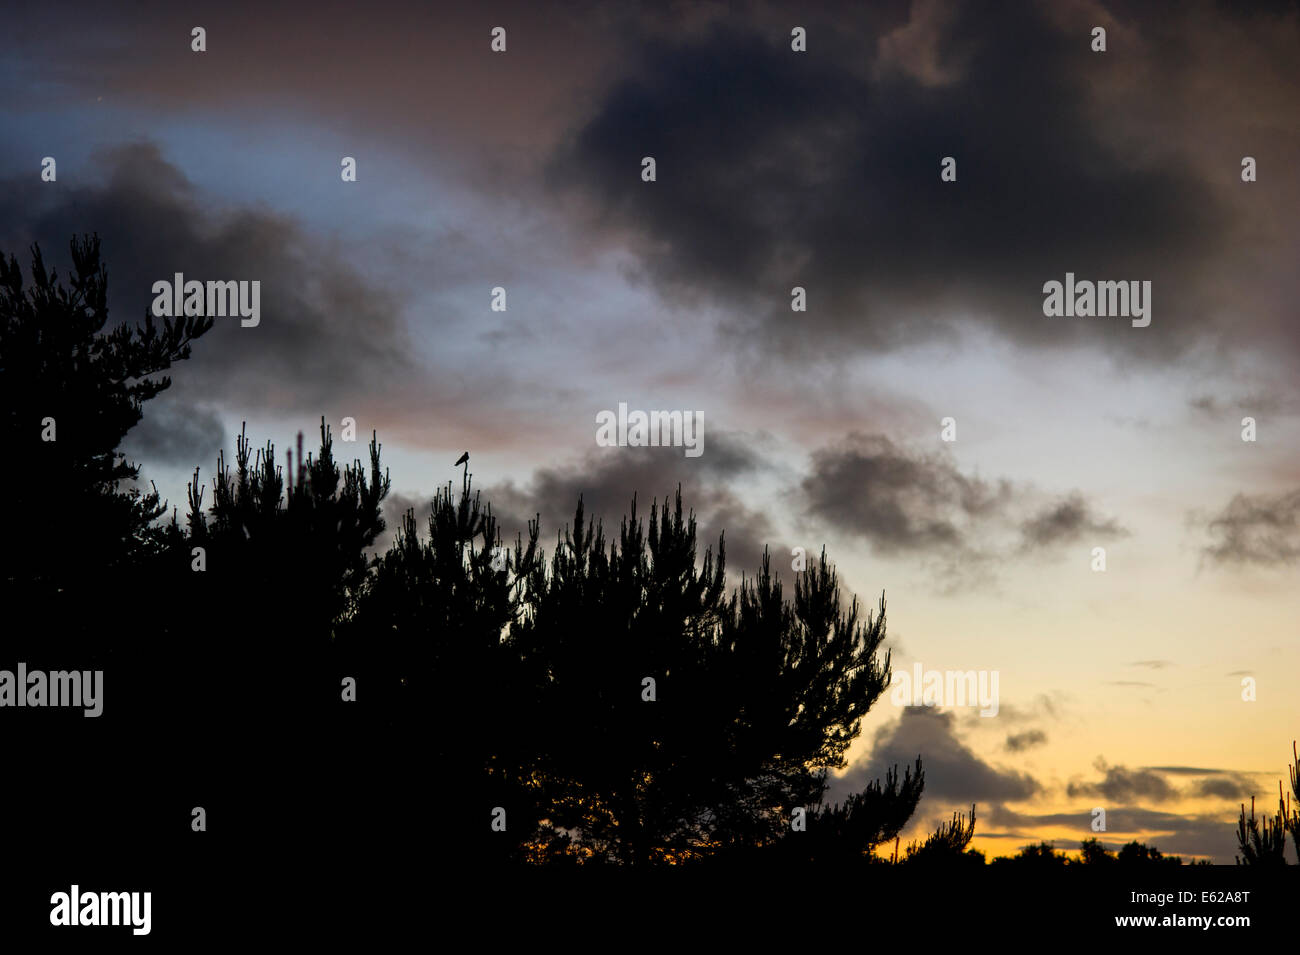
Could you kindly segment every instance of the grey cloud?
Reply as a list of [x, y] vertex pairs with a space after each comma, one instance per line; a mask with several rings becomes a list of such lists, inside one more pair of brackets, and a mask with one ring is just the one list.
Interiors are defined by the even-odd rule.
[[1025, 557], [1030, 551], [1065, 546], [1083, 536], [1112, 537], [1127, 533], [1113, 520], [1100, 520], [1080, 493], [1074, 492], [1062, 502], [1046, 505], [1032, 503], [1043, 495], [1031, 486], [1016, 487], [1009, 479], [990, 481], [961, 473], [949, 455], [914, 453], [897, 445], [884, 436], [852, 433], [841, 443], [812, 452], [809, 472], [799, 485], [805, 512], [829, 527], [866, 540], [881, 554], [909, 553], [942, 557], [945, 575], [976, 572], [989, 561]]
[[809, 511], [831, 525], [849, 529], [870, 541], [883, 552], [964, 546], [969, 523], [1006, 506], [1012, 493], [1007, 481], [995, 487], [977, 479], [966, 478], [946, 457], [910, 455], [883, 436], [854, 434], [838, 447], [826, 448], [813, 452], [811, 472], [801, 483]]
[[1121, 766], [1107, 766], [1104, 760], [1097, 760], [1096, 769], [1104, 775], [1101, 780], [1086, 782], [1070, 782], [1067, 786], [1067, 794], [1072, 797], [1081, 796], [1104, 799], [1116, 803], [1128, 802], [1134, 799], [1145, 799], [1157, 802], [1166, 802], [1180, 797], [1178, 791], [1170, 785], [1161, 773], [1146, 769], [1131, 769]]
[[1217, 565], [1260, 566], [1290, 566], [1300, 557], [1300, 489], [1280, 494], [1236, 494], [1222, 510], [1209, 520], [1206, 528], [1214, 541], [1203, 549], [1204, 556]]
[[1158, 766], [1146, 768], [1151, 772], [1180, 777], [1196, 777], [1187, 795], [1231, 799], [1245, 799], [1262, 792], [1254, 777], [1260, 775], [1233, 770], [1212, 768], [1177, 766]]
[[1012, 752], [1022, 752], [1035, 746], [1045, 744], [1047, 740], [1046, 733], [1040, 730], [1030, 730], [1019, 733], [1009, 734], [1006, 738], [1005, 745], [1006, 749]]
[[[1122, 806], [1107, 810], [1107, 830], [1131, 833], [1148, 833], [1147, 838], [1139, 840], [1158, 847], [1166, 855], [1209, 857], [1215, 864], [1231, 865], [1238, 850], [1235, 834], [1236, 813], [1177, 814], [1135, 807]], [[1120, 842], [1105, 841], [1108, 848], [1116, 849]]]
[[360, 401], [380, 401], [420, 382], [425, 374], [414, 364], [399, 315], [401, 303], [389, 289], [369, 283], [338, 251], [309, 235], [294, 221], [259, 207], [224, 209], [214, 207], [154, 145], [146, 141], [101, 152], [98, 164], [106, 172], [101, 183], [62, 185], [54, 198], [32, 177], [6, 182], [0, 190], [0, 237], [7, 251], [16, 252], [38, 240], [49, 262], [62, 263], [72, 234], [98, 232], [109, 275], [110, 308], [117, 321], [139, 322], [152, 302], [151, 284], [179, 272], [188, 278], [261, 281], [261, 320], [259, 326], [243, 329], [238, 320], [217, 318], [215, 327], [194, 346], [193, 359], [174, 370], [172, 390], [178, 398], [195, 403], [212, 394], [237, 395], [241, 401], [314, 416], [347, 402], [353, 414]]
[[1259, 787], [1250, 777], [1239, 775], [1225, 775], [1203, 779], [1194, 785], [1192, 792], [1197, 796], [1221, 798], [1230, 800], [1247, 799], [1259, 793]]
[[1082, 540], [1106, 539], [1124, 535], [1128, 533], [1112, 519], [1103, 520], [1096, 515], [1080, 493], [1076, 491], [1058, 502], [1043, 509], [1022, 523], [1021, 530], [1024, 547], [1031, 549], [1073, 543]]
[[953, 713], [927, 707], [906, 707], [899, 719], [878, 729], [870, 753], [854, 763], [844, 775], [831, 780], [827, 799], [834, 802], [861, 790], [872, 780], [883, 777], [887, 769], [895, 765], [910, 765], [920, 753], [925, 774], [924, 799], [967, 806], [972, 802], [1002, 802], [1028, 799], [1041, 791], [1041, 786], [1030, 774], [999, 768], [984, 761], [959, 739], [955, 731], [957, 722]]
[[[672, 41], [648, 39], [627, 72], [551, 161], [552, 183], [587, 202], [594, 227], [620, 232], [638, 252], [646, 274], [675, 301], [719, 300], [758, 318], [734, 324], [741, 344], [757, 342], [782, 355], [836, 355], [846, 348], [880, 349], [951, 333], [948, 316], [963, 315], [1027, 344], [1105, 341], [1129, 355], [1177, 355], [1212, 318], [1204, 298], [1212, 261], [1227, 245], [1233, 211], [1189, 163], [1121, 148], [1099, 117], [1098, 59], [1070, 26], [1038, 4], [991, 10], [982, 4], [955, 3], [919, 30], [925, 58], [903, 57], [911, 68], [900, 69], [900, 42], [823, 45], [815, 56], [792, 56], [785, 34], [749, 34], [733, 23]], [[1052, 322], [1042, 317], [1042, 284], [1070, 270], [1080, 276], [1152, 279], [1157, 313], [1180, 316], [1178, 324], [1155, 334], [1117, 336], [1105, 321]], [[1122, 93], [1109, 86], [1105, 111], [1127, 115], [1141, 78], [1129, 75]], [[808, 288], [810, 310], [791, 321], [788, 289], [797, 283]], [[939, 182], [939, 158], [957, 157], [958, 183]], [[658, 182], [643, 184], [637, 176], [644, 154], [657, 160]], [[1120, 82], [1118, 62], [1107, 83]]]
[[179, 400], [168, 390], [144, 405], [142, 419], [126, 436], [122, 444], [123, 453], [148, 465], [174, 465], [188, 467], [212, 467], [220, 449], [226, 446], [229, 437], [220, 417], [210, 408]]

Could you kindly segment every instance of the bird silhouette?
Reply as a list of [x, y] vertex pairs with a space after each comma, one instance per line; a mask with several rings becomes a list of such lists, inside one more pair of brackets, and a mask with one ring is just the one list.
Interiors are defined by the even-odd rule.
[[469, 452], [465, 451], [453, 466], [464, 465], [463, 478], [463, 491], [467, 497], [469, 488], [468, 479], [468, 468]]

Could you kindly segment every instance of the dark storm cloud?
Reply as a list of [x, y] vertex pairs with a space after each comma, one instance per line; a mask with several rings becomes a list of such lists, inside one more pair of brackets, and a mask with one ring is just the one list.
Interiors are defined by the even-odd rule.
[[102, 241], [101, 257], [108, 269], [110, 306], [114, 322], [139, 322], [153, 301], [152, 284], [181, 272], [188, 279], [261, 281], [261, 321], [257, 327], [243, 328], [237, 318], [216, 318], [214, 328], [195, 345], [192, 360], [173, 370], [173, 391], [191, 403], [215, 396], [315, 415], [351, 398], [382, 396], [422, 375], [410, 360], [399, 320], [399, 303], [387, 289], [371, 284], [346, 260], [346, 254], [314, 239], [292, 220], [258, 207], [215, 208], [153, 144], [140, 143], [108, 150], [97, 158], [105, 177], [98, 185], [59, 185], [57, 192], [30, 176], [0, 184], [0, 246], [26, 266], [26, 245], [39, 241], [48, 262], [64, 263], [71, 235], [97, 231]]
[[1082, 539], [1090, 540], [1120, 536], [1128, 533], [1112, 519], [1102, 519], [1095, 514], [1079, 492], [1074, 492], [1064, 499], [1043, 509], [1021, 524], [1023, 547], [1030, 549], [1073, 543]]
[[1006, 737], [1005, 748], [1012, 752], [1022, 752], [1035, 746], [1047, 743], [1047, 735], [1042, 730], [1029, 730], [1015, 734], [1010, 734]]
[[[104, 18], [75, 2], [34, 6], [0, 42], [17, 87], [15, 112], [99, 101], [164, 115], [241, 120], [281, 108], [359, 141], [394, 145], [493, 194], [532, 204], [560, 194], [565, 215], [584, 209], [596, 245], [613, 233], [627, 236], [657, 287], [677, 299], [713, 298], [733, 310], [726, 327], [763, 332], [751, 342], [783, 356], [894, 344], [943, 333], [969, 316], [1028, 344], [1102, 338], [1130, 352], [1173, 354], [1217, 311], [1232, 315], [1231, 335], [1252, 321], [1252, 340], [1298, 341], [1287, 303], [1294, 282], [1271, 270], [1296, 246], [1278, 171], [1294, 167], [1294, 6], [1244, 18], [1223, 4], [1191, 3], [1156, 12], [1147, 4], [912, 3], [544, 4], [338, 6], [225, 4], [206, 12], [210, 50], [201, 56], [189, 51], [190, 14], [169, 4], [133, 4]], [[1081, 277], [1153, 280], [1153, 328], [1119, 335], [1114, 322], [1048, 320], [1041, 315], [1042, 283], [1071, 270]], [[1260, 183], [1227, 183], [1247, 147], [1261, 158]], [[490, 54], [487, 31], [498, 22], [510, 28], [509, 54]], [[1093, 21], [1111, 28], [1111, 50], [1096, 55], [1087, 43]], [[789, 288], [806, 286], [811, 310], [796, 317], [788, 311]], [[1227, 248], [1242, 254], [1229, 280], [1209, 267]], [[639, 160], [649, 153], [659, 161], [659, 182], [641, 183]], [[808, 26], [809, 52], [790, 52], [791, 24]], [[958, 183], [939, 182], [939, 158], [958, 159]], [[1213, 57], [1198, 56], [1192, 40], [1222, 37]], [[65, 24], [88, 21], [94, 30], [65, 30]]]
[[1214, 541], [1201, 551], [1213, 563], [1222, 565], [1290, 566], [1300, 557], [1300, 490], [1276, 495], [1261, 494], [1257, 495], [1238, 494], [1216, 515], [1209, 520], [1207, 529]]
[[[1032, 487], [1016, 487], [1007, 479], [989, 481], [961, 473], [948, 455], [911, 453], [882, 435], [851, 434], [841, 443], [812, 453], [809, 473], [800, 486], [807, 514], [830, 526], [865, 539], [880, 553], [933, 552], [970, 562], [998, 557], [1024, 556], [1028, 551], [1069, 545], [1083, 537], [1111, 537], [1127, 533], [1113, 520], [1102, 520], [1078, 491], [1055, 503], [1035, 506], [1033, 500], [1041, 495]], [[1013, 548], [1009, 538], [1019, 535], [1020, 544]]]
[[[683, 302], [712, 299], [761, 316], [758, 337], [784, 353], [836, 352], [847, 344], [876, 348], [945, 333], [942, 315], [970, 315], [1027, 344], [1115, 334], [1105, 320], [1051, 321], [1042, 316], [1042, 284], [1073, 270], [1079, 278], [1152, 279], [1156, 327], [1164, 314], [1186, 330], [1208, 318], [1196, 295], [1199, 270], [1223, 245], [1229, 213], [1188, 165], [1115, 147], [1102, 129], [1090, 91], [1125, 68], [1122, 53], [1092, 54], [1085, 30], [1065, 29], [1042, 4], [998, 6], [956, 3], [917, 28], [915, 47], [902, 64], [879, 53], [875, 35], [843, 51], [833, 43], [803, 55], [790, 52], [788, 32], [755, 33], [736, 21], [678, 42], [647, 40], [636, 63], [551, 162], [552, 183], [589, 204], [593, 223], [629, 234], [647, 273], [664, 293]], [[1170, 334], [1130, 334], [1125, 323], [1123, 349], [1177, 351]], [[792, 315], [788, 301], [793, 284], [808, 288], [808, 313]], [[940, 182], [940, 157], [957, 158], [958, 182]], [[655, 157], [658, 181], [645, 184], [639, 177], [642, 156]]]
[[1041, 786], [1032, 776], [1012, 770], [1000, 769], [984, 761], [960, 740], [955, 731], [957, 722], [954, 714], [930, 707], [906, 707], [898, 720], [890, 722], [878, 730], [870, 753], [854, 763], [844, 775], [831, 780], [827, 801], [839, 801], [852, 793], [859, 792], [872, 780], [883, 779], [886, 771], [893, 766], [910, 766], [920, 753], [925, 775], [924, 797], [941, 803], [1002, 802], [1028, 799], [1041, 791]]

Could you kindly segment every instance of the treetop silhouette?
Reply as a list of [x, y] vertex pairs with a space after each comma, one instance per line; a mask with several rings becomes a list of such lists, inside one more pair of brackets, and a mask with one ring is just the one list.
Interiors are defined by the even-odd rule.
[[98, 235], [70, 241], [72, 269], [65, 286], [54, 269], [47, 269], [39, 246], [31, 247], [31, 286], [24, 287], [22, 271], [14, 257], [0, 258], [0, 401], [3, 405], [5, 444], [14, 458], [37, 470], [39, 481], [18, 467], [3, 468], [0, 489], [10, 509], [10, 537], [22, 545], [5, 549], [5, 580], [28, 586], [47, 586], [74, 576], [68, 562], [102, 571], [130, 561], [157, 542], [155, 519], [163, 513], [158, 494], [120, 486], [137, 478], [140, 470], [116, 451], [124, 435], [141, 420], [143, 405], [170, 386], [170, 377], [159, 374], [190, 355], [192, 342], [212, 328], [211, 318], [186, 317], [165, 320], [160, 330], [146, 308], [143, 325], [122, 324], [108, 331], [107, 272], [101, 261]]

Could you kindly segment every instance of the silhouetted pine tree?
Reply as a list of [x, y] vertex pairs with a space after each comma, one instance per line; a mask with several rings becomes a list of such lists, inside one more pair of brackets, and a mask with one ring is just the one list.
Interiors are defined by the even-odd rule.
[[975, 806], [972, 805], [969, 817], [956, 812], [948, 823], [942, 825], [921, 843], [913, 842], [906, 848], [904, 862], [918, 864], [934, 864], [949, 865], [959, 862], [970, 864], [983, 864], [983, 856], [977, 853], [971, 854], [966, 851], [974, 834], [976, 817]]
[[158, 374], [190, 355], [191, 342], [212, 328], [212, 319], [189, 317], [165, 320], [160, 331], [147, 309], [143, 326], [121, 325], [108, 331], [107, 278], [97, 236], [70, 242], [73, 271], [65, 286], [54, 269], [47, 269], [38, 245], [32, 247], [31, 285], [26, 288], [16, 258], [0, 259], [0, 402], [5, 450], [19, 466], [0, 468], [0, 493], [7, 506], [3, 580], [12, 600], [49, 604], [60, 592], [63, 609], [80, 613], [105, 608], [91, 606], [120, 578], [106, 576], [129, 568], [159, 545], [155, 521], [164, 511], [156, 491], [146, 493], [130, 485], [141, 470], [116, 451], [126, 433], [141, 420], [143, 404], [170, 386], [170, 378]]
[[[43, 642], [67, 632], [107, 658], [113, 739], [147, 738], [153, 752], [116, 798], [106, 790], [79, 816], [88, 829], [140, 839], [149, 827], [185, 839], [190, 806], [204, 806], [218, 843], [250, 847], [377, 837], [387, 846], [419, 843], [458, 865], [475, 858], [602, 859], [633, 863], [763, 854], [772, 858], [861, 858], [902, 829], [924, 786], [919, 764], [834, 806], [822, 805], [827, 768], [836, 768], [890, 679], [889, 654], [880, 655], [885, 609], [860, 621], [856, 599], [846, 608], [826, 556], [798, 576], [788, 601], [765, 555], [758, 576], [726, 597], [724, 541], [696, 567], [695, 517], [652, 506], [648, 530], [634, 508], [612, 544], [578, 512], [548, 563], [536, 548], [538, 525], [503, 559], [492, 513], [469, 490], [439, 492], [424, 543], [409, 515], [389, 552], [370, 567], [366, 553], [384, 527], [380, 507], [391, 486], [372, 439], [369, 464], [336, 465], [329, 430], [322, 419], [320, 451], [304, 459], [301, 442], [283, 470], [270, 443], [255, 453], [241, 432], [232, 468], [220, 456], [210, 506], [196, 471], [186, 519], [160, 528], [158, 496], [120, 487], [139, 474], [115, 449], [168, 379], [151, 377], [183, 357], [212, 321], [188, 318], [103, 333], [108, 312], [97, 240], [73, 243], [74, 276], [65, 290], [33, 250], [33, 289], [25, 290], [15, 261], [0, 263], [1, 373], [10, 451], [36, 471], [4, 470], [12, 516], [4, 586], [44, 613]], [[110, 779], [119, 753], [101, 745], [77, 770]], [[356, 705], [341, 699], [344, 679], [356, 681]], [[41, 441], [43, 418], [54, 418], [55, 442]], [[505, 809], [505, 832], [490, 828], [494, 808]], [[97, 661], [80, 656], [54, 665], [87, 668]], [[790, 827], [799, 809], [807, 811], [806, 832]]]
[[237, 437], [233, 471], [220, 453], [210, 507], [197, 470], [189, 490], [189, 512], [183, 529], [174, 514], [164, 536], [166, 548], [153, 564], [153, 581], [163, 585], [153, 608], [152, 666], [171, 678], [141, 702], [161, 707], [194, 745], [183, 748], [172, 769], [178, 785], [189, 787], [216, 821], [248, 838], [316, 839], [346, 829], [350, 819], [369, 820], [366, 812], [351, 813], [366, 743], [357, 714], [342, 697], [343, 679], [351, 676], [338, 651], [334, 632], [352, 611], [368, 568], [367, 550], [384, 528], [380, 505], [391, 487], [376, 439], [370, 442], [368, 468], [358, 461], [341, 469], [334, 459], [331, 432], [322, 418], [319, 451], [304, 458], [300, 434], [296, 459], [289, 453], [286, 469], [276, 464], [272, 443], [254, 453], [244, 432]]
[[[413, 512], [408, 512], [389, 550], [378, 560], [339, 636], [348, 672], [355, 673], [365, 694], [372, 748], [383, 757], [373, 771], [391, 795], [387, 808], [403, 826], [432, 827], [428, 844], [415, 839], [431, 862], [465, 864], [523, 858], [536, 849], [533, 835], [540, 819], [534, 773], [537, 762], [528, 727], [536, 719], [537, 685], [526, 678], [518, 654], [503, 637], [520, 610], [523, 579], [536, 557], [537, 523], [531, 524], [528, 545], [518, 539], [513, 553], [503, 548], [494, 518], [466, 480], [458, 495], [449, 483], [433, 500], [425, 539], [421, 539]], [[492, 828], [492, 810], [501, 809], [504, 832]]]
[[1297, 861], [1300, 862], [1300, 752], [1297, 752], [1296, 742], [1293, 740], [1293, 762], [1289, 769], [1291, 792], [1289, 799], [1293, 802], [1284, 809], [1284, 818], [1285, 824], [1292, 837], [1292, 845], [1297, 857]]
[[[807, 837], [797, 852], [819, 843], [814, 836], [790, 829], [795, 808], [816, 812], [825, 788], [825, 767], [839, 767], [865, 713], [889, 684], [889, 660], [877, 657], [884, 634], [883, 599], [880, 616], [859, 622], [856, 600], [847, 611], [840, 605], [837, 579], [824, 557], [797, 578], [793, 603], [786, 600], [765, 556], [759, 576], [725, 599], [725, 542], [720, 540], [716, 562], [710, 547], [697, 569], [695, 516], [683, 514], [680, 488], [672, 511], [652, 505], [648, 528], [633, 512], [622, 522], [618, 541], [607, 544], [601, 527], [586, 523], [581, 504], [548, 566], [538, 561], [527, 580], [527, 611], [511, 629], [510, 640], [533, 678], [541, 678], [540, 706], [528, 729], [541, 755], [540, 781], [549, 805], [548, 821], [577, 852], [596, 859], [641, 863], [730, 856]], [[904, 787], [875, 785], [849, 806], [824, 814], [862, 838], [860, 849], [913, 809], [921, 780], [909, 776]]]
[[[884, 634], [884, 612], [861, 623], [855, 603], [843, 609], [834, 571], [823, 558], [796, 580], [794, 601], [787, 601], [765, 558], [757, 578], [726, 599], [724, 542], [697, 567], [694, 517], [683, 514], [680, 491], [672, 512], [652, 506], [648, 527], [633, 508], [613, 544], [586, 518], [581, 502], [548, 561], [537, 546], [538, 524], [504, 550], [490, 509], [466, 483], [458, 495], [449, 486], [436, 495], [424, 539], [410, 512], [387, 553], [378, 560], [339, 629], [342, 657], [368, 695], [365, 710], [383, 725], [371, 744], [379, 765], [366, 764], [395, 819], [431, 819], [437, 832], [411, 838], [435, 862], [601, 860], [634, 863], [738, 856], [762, 850], [784, 859], [809, 856], [859, 857], [903, 827], [922, 791], [921, 768], [873, 784], [841, 806], [821, 807], [826, 767], [840, 766], [861, 719], [889, 681], [888, 657], [877, 657]], [[796, 807], [809, 810], [807, 832], [793, 833], [789, 822]], [[504, 810], [505, 832], [492, 829], [492, 810]]]
[[814, 806], [808, 814], [806, 834], [791, 829], [779, 844], [780, 861], [847, 864], [858, 863], [873, 864], [885, 861], [875, 855], [876, 847], [896, 839], [914, 812], [924, 788], [924, 774], [919, 756], [914, 767], [905, 768], [901, 779], [896, 767], [887, 770], [885, 781], [874, 780], [860, 793], [852, 794], [840, 803]]
[[1296, 799], [1296, 806], [1293, 810], [1279, 780], [1279, 800], [1277, 812], [1271, 817], [1266, 813], [1257, 820], [1255, 813], [1255, 801], [1252, 796], [1250, 817], [1247, 818], [1243, 803], [1236, 833], [1241, 854], [1235, 858], [1239, 865], [1286, 866], [1287, 862], [1285, 852], [1287, 832], [1291, 833], [1296, 853], [1300, 858], [1300, 758], [1293, 743], [1293, 764], [1289, 769], [1292, 792]]
[[[137, 747], [172, 715], [154, 712], [149, 723], [130, 722], [129, 712], [155, 677], [144, 670], [154, 634], [150, 611], [158, 589], [147, 564], [161, 547], [161, 531], [153, 522], [164, 510], [157, 493], [132, 487], [140, 471], [117, 450], [125, 434], [141, 420], [143, 406], [171, 384], [162, 372], [190, 355], [192, 342], [212, 328], [210, 319], [190, 317], [165, 320], [160, 329], [147, 311], [142, 325], [109, 326], [106, 270], [101, 263], [98, 237], [71, 240], [72, 273], [63, 277], [47, 267], [39, 247], [32, 247], [29, 286], [14, 256], [0, 257], [0, 425], [8, 466], [0, 469], [0, 497], [5, 503], [5, 540], [0, 590], [7, 617], [3, 642], [6, 669], [21, 661], [31, 670], [103, 670], [103, 716], [87, 721], [77, 709], [7, 711], [5, 721], [10, 739], [21, 739], [31, 777], [42, 781], [15, 819], [11, 840], [43, 840], [49, 852], [60, 837], [86, 841], [132, 837], [132, 812], [148, 813], [147, 776], [157, 765], [151, 753], [136, 759], [140, 791], [123, 784], [123, 739]], [[160, 669], [156, 679], [177, 678]]]

